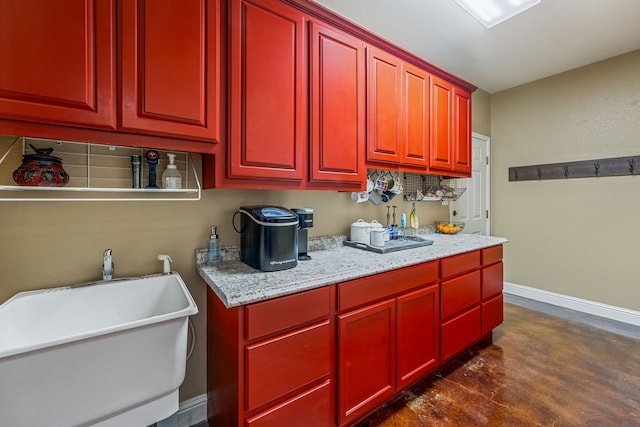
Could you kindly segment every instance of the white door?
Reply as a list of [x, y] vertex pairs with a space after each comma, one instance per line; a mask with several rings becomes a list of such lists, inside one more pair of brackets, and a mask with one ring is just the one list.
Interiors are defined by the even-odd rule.
[[473, 132], [472, 139], [472, 177], [467, 179], [460, 179], [450, 180], [450, 186], [457, 187], [466, 188], [466, 190], [460, 198], [455, 202], [450, 202], [450, 220], [466, 223], [462, 233], [489, 235], [490, 231], [489, 210], [490, 202], [489, 145], [490, 138]]

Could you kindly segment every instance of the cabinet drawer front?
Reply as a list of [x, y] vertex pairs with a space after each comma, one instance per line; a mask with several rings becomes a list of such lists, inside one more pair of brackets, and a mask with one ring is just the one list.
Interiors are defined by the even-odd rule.
[[442, 306], [441, 311], [442, 319], [445, 320], [475, 305], [480, 303], [481, 276], [480, 271], [475, 271], [442, 283]]
[[500, 261], [503, 257], [503, 246], [501, 245], [491, 247], [487, 248], [481, 250], [482, 256], [481, 254], [482, 260], [482, 265], [488, 265], [495, 262]]
[[479, 306], [443, 324], [441, 328], [441, 359], [443, 362], [452, 357], [473, 343], [481, 338], [481, 307]]
[[329, 319], [322, 323], [269, 340], [254, 345], [246, 346], [246, 409], [250, 411], [260, 406], [321, 378], [330, 374], [330, 349], [331, 331]]
[[502, 293], [503, 285], [503, 262], [498, 263], [482, 269], [482, 300], [485, 301]]
[[258, 415], [246, 421], [246, 425], [252, 427], [273, 427], [292, 426], [299, 425], [303, 419], [305, 427], [325, 427], [333, 424], [333, 419], [331, 399], [331, 380], [327, 380], [316, 387]]
[[482, 304], [482, 334], [483, 336], [487, 334], [492, 331], [492, 329], [500, 325], [503, 321], [503, 295], [501, 294], [496, 297]]
[[330, 311], [331, 301], [331, 286], [321, 288], [250, 305], [246, 307], [245, 337], [249, 340], [311, 321], [327, 317]]
[[441, 278], [444, 279], [469, 271], [476, 269], [480, 267], [480, 251], [474, 251], [465, 253], [445, 258], [441, 260]]
[[338, 285], [338, 308], [340, 311], [351, 308], [380, 299], [386, 298], [399, 293], [424, 285], [432, 283], [438, 280], [439, 274], [439, 268], [438, 261], [432, 261], [430, 262], [408, 267], [393, 271], [377, 274], [354, 280], [342, 283]]

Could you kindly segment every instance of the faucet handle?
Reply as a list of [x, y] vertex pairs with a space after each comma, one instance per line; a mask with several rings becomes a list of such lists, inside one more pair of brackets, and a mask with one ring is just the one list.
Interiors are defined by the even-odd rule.
[[156, 257], [159, 261], [163, 261], [163, 274], [170, 274], [171, 272], [171, 264], [169, 263], [173, 262], [172, 258], [168, 255], [164, 254], [160, 254]]
[[103, 265], [102, 270], [103, 276], [103, 280], [112, 280], [114, 275], [114, 265], [112, 259], [112, 249], [105, 249], [103, 256]]

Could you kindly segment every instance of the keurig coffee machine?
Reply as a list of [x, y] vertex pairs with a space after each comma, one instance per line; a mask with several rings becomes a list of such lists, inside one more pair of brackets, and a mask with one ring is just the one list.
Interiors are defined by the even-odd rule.
[[308, 229], [313, 227], [313, 208], [294, 208], [290, 210], [298, 215], [299, 222], [298, 231], [298, 260], [310, 260], [311, 258], [308, 254]]

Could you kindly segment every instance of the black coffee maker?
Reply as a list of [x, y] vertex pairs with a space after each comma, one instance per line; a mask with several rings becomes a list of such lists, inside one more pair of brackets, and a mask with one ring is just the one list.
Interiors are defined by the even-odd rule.
[[313, 208], [293, 208], [290, 210], [298, 215], [299, 222], [298, 231], [298, 260], [310, 260], [311, 258], [308, 254], [308, 229], [313, 227]]

